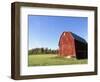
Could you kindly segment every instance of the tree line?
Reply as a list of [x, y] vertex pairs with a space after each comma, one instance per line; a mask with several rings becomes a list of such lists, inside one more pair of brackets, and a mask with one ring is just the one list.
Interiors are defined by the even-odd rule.
[[46, 48], [33, 48], [35, 49], [28, 50], [28, 54], [30, 55], [34, 54], [32, 55], [37, 54], [57, 54], [58, 52], [58, 50], [54, 50]]

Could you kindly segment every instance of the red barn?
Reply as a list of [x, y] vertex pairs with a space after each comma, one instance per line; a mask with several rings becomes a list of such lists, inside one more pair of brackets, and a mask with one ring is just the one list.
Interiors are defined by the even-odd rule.
[[59, 55], [62, 56], [69, 58], [74, 57], [79, 58], [77, 59], [87, 58], [87, 42], [82, 38], [75, 34], [71, 32], [63, 32], [60, 38], [59, 43]]

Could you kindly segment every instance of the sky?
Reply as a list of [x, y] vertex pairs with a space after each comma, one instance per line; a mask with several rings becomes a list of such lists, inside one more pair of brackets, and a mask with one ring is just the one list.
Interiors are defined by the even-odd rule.
[[88, 29], [87, 31], [88, 27], [87, 28], [88, 24], [88, 18], [86, 17], [78, 17], [62, 16], [49, 16], [33, 15], [29, 15], [28, 18], [28, 35], [29, 49], [36, 48], [41, 48], [41, 47], [54, 49], [58, 49], [58, 45], [59, 39], [62, 33], [65, 31], [67, 32], [68, 31], [72, 32], [78, 35], [87, 41], [88, 39]]

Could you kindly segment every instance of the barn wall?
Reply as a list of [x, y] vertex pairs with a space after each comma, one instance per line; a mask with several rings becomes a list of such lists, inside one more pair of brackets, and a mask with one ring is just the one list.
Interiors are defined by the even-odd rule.
[[74, 40], [71, 35], [70, 33], [66, 33], [65, 37], [63, 34], [61, 37], [59, 47], [59, 52], [60, 56], [75, 56], [75, 51]]
[[86, 43], [78, 42], [80, 41], [75, 40], [75, 45], [76, 53], [76, 57], [77, 59], [81, 59], [88, 58], [87, 52], [88, 54], [87, 50], [88, 52], [87, 48], [88, 50], [87, 46], [88, 47]]

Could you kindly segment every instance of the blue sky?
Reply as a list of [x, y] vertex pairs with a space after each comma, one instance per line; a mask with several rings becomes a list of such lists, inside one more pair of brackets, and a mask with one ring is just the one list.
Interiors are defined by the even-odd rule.
[[88, 38], [87, 35], [88, 35], [87, 33], [88, 19], [87, 17], [71, 17], [67, 16], [69, 17], [65, 16], [45, 16], [33, 15], [29, 15], [28, 18], [28, 25], [29, 41], [28, 39], [29, 45], [29, 49], [35, 48], [39, 47], [38, 48], [44, 47], [44, 48], [48, 47], [46, 48], [57, 49], [58, 47], [58, 45], [59, 39], [61, 35], [64, 31], [69, 31], [74, 33], [80, 36], [86, 40], [87, 42]]

